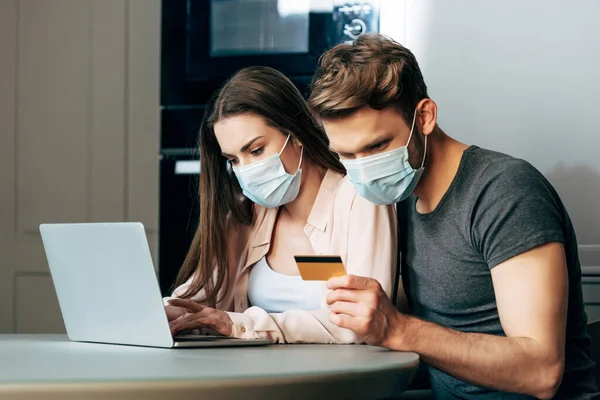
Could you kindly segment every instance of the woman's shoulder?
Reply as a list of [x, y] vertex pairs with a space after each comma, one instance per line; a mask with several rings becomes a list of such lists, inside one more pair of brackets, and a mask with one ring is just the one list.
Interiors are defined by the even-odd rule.
[[336, 196], [344, 199], [348, 198], [350, 199], [356, 197], [357, 193], [354, 186], [347, 175], [344, 175], [340, 180], [336, 194]]
[[273, 208], [267, 208], [263, 206], [253, 203], [253, 217], [251, 223], [247, 225], [241, 226], [238, 228], [246, 235], [251, 238], [265, 231], [270, 226], [274, 225], [277, 214], [277, 209]]
[[258, 223], [263, 220], [267, 212], [267, 209], [256, 204], [252, 203], [248, 210], [251, 217], [249, 223], [245, 223], [235, 220], [231, 212], [227, 215], [228, 223], [228, 228], [231, 236], [246, 236], [252, 233]]
[[333, 174], [336, 180], [337, 180], [337, 184], [333, 196], [333, 203], [336, 207], [341, 205], [352, 206], [358, 197], [359, 197], [354, 186], [347, 175], [337, 172], [329, 171], [328, 174]]
[[269, 210], [263, 207], [253, 204], [251, 209], [252, 211], [252, 219], [250, 223], [231, 222], [229, 229], [228, 240], [232, 259], [239, 259], [248, 249], [256, 239], [256, 238], [264, 228], [264, 224]]
[[388, 227], [393, 225], [396, 220], [394, 205], [377, 205], [362, 197], [356, 190], [354, 185], [351, 181], [348, 176], [341, 176], [339, 180], [331, 206], [331, 216], [329, 221], [334, 224], [331, 227], [335, 229], [351, 229], [352, 226], [360, 231], [363, 229], [371, 230], [379, 226]]
[[248, 229], [252, 230], [257, 229], [271, 217], [277, 215], [277, 209], [269, 208], [262, 206], [258, 204], [254, 203], [253, 206], [253, 210], [254, 214], [252, 222]]
[[370, 214], [374, 212], [377, 206], [369, 202], [358, 194], [353, 184], [347, 175], [341, 175], [338, 182], [330, 204], [333, 220], [349, 220], [353, 214]]

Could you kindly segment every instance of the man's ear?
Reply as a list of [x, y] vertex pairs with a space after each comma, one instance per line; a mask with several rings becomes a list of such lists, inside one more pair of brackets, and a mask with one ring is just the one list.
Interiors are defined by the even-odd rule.
[[427, 98], [420, 101], [417, 106], [417, 122], [420, 131], [423, 135], [427, 135], [431, 134], [434, 130], [437, 123], [437, 106], [433, 100]]

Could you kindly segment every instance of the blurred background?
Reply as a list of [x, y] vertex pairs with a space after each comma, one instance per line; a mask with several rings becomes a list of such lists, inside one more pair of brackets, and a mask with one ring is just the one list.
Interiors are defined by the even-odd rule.
[[65, 332], [37, 227], [45, 222], [141, 221], [145, 226], [163, 293], [168, 293], [197, 223], [197, 132], [204, 106], [212, 92], [240, 67], [265, 64], [285, 72], [305, 95], [320, 54], [335, 44], [348, 41], [367, 31], [385, 33], [412, 50], [417, 55], [432, 97], [439, 106], [439, 123], [446, 132], [462, 141], [527, 159], [545, 174], [556, 187], [571, 214], [578, 235], [584, 279], [584, 294], [590, 319], [600, 319], [600, 131], [600, 0], [181, 0], [0, 0], [0, 332]]

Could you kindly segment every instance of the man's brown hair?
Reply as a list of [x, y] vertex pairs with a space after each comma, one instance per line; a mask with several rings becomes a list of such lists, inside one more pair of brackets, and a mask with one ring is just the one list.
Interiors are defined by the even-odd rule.
[[411, 51], [394, 41], [384, 36], [376, 34], [363, 34], [351, 44], [339, 44], [323, 54], [311, 85], [310, 108], [319, 118], [332, 118], [348, 116], [360, 108], [367, 105], [374, 109], [382, 109], [390, 105], [396, 105], [407, 122], [412, 120], [415, 108], [420, 100], [428, 97], [425, 83], [417, 61]]

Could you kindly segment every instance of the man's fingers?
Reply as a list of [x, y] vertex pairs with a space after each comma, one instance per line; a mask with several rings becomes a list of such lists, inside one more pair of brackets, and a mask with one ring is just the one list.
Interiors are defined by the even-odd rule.
[[379, 298], [379, 292], [372, 290], [360, 290], [340, 289], [336, 289], [327, 294], [326, 301], [329, 306], [334, 303], [339, 301], [355, 303], [361, 303], [368, 307], [374, 308], [378, 308]]
[[181, 307], [186, 309], [189, 311], [194, 312], [198, 312], [202, 311], [205, 307], [199, 304], [192, 300], [188, 299], [172, 299], [168, 301], [169, 304], [176, 307]]
[[361, 297], [359, 292], [354, 290], [342, 289], [337, 289], [327, 294], [326, 301], [329, 305], [339, 301], [350, 302], [359, 302]]
[[359, 336], [363, 336], [365, 329], [364, 319], [360, 318], [354, 317], [347, 315], [342, 314], [330, 313], [329, 320], [334, 324], [342, 328], [348, 329], [352, 331]]
[[359, 284], [359, 280], [353, 278], [359, 278], [353, 275], [344, 275], [346, 276], [335, 277], [330, 279], [327, 283], [327, 287], [333, 290], [341, 288], [352, 289], [359, 289], [359, 287], [355, 287], [355, 285]]
[[364, 306], [360, 303], [351, 302], [343, 301], [335, 301], [331, 306], [331, 312], [338, 314], [345, 314], [354, 317], [360, 317], [364, 316]]
[[364, 277], [352, 275], [346, 275], [339, 277], [331, 278], [327, 283], [327, 287], [332, 290], [343, 288], [346, 289], [361, 290], [376, 289], [380, 287], [379, 283], [375, 280], [371, 278]]

